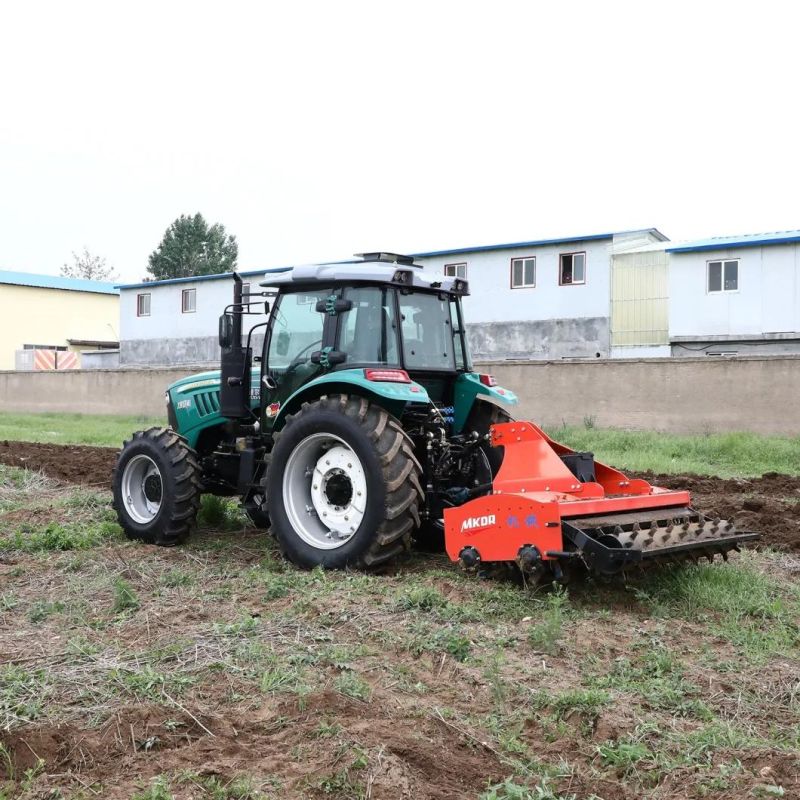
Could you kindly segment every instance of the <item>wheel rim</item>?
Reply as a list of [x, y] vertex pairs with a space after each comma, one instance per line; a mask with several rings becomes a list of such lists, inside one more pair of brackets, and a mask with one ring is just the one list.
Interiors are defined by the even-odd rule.
[[297, 445], [289, 457], [283, 476], [282, 486], [284, 506], [290, 523], [297, 534], [304, 542], [318, 549], [336, 549], [347, 543], [359, 528], [366, 510], [367, 492], [365, 472], [357, 455], [344, 440], [332, 434], [319, 433], [308, 436]]
[[163, 492], [162, 476], [156, 464], [148, 455], [136, 455], [125, 466], [122, 478], [122, 499], [127, 513], [137, 523], [146, 524], [152, 521], [157, 515], [161, 507]]

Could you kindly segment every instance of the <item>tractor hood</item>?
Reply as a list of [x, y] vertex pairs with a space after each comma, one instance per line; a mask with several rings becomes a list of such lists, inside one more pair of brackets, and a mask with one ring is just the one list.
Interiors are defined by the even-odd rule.
[[[191, 375], [174, 382], [168, 387], [166, 395], [169, 421], [172, 428], [185, 437], [191, 447], [195, 447], [199, 436], [203, 430], [220, 425], [227, 421], [220, 413], [219, 395], [220, 385], [220, 370], [214, 370]], [[260, 402], [260, 386], [258, 373], [251, 376], [250, 405], [257, 413]]]

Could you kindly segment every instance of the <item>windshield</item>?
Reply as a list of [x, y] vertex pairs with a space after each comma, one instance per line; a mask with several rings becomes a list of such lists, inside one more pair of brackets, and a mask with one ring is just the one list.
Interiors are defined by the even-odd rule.
[[399, 298], [405, 365], [409, 369], [421, 368], [426, 369], [455, 370], [455, 362], [449, 304], [447, 299], [441, 299], [437, 294], [423, 293], [400, 294]]

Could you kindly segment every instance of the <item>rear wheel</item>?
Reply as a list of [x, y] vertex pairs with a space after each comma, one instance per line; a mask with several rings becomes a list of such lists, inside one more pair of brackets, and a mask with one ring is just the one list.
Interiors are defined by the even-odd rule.
[[282, 431], [276, 434], [267, 477], [267, 492], [272, 529], [287, 557], [300, 566], [308, 568], [320, 565], [331, 568], [380, 566], [409, 548], [412, 532], [419, 524], [419, 504], [422, 497], [420, 482], [421, 468], [414, 455], [411, 442], [398, 421], [384, 409], [360, 396], [334, 395], [304, 405], [298, 414], [289, 416]]
[[[478, 432], [481, 436], [489, 433], [491, 425], [514, 421], [506, 410], [492, 403], [482, 400], [476, 400], [465, 426], [465, 430]], [[493, 447], [488, 441], [481, 445], [491, 471], [490, 481], [495, 478], [502, 464], [504, 453], [504, 447]]]
[[113, 504], [119, 523], [128, 538], [166, 546], [177, 544], [187, 536], [194, 524], [200, 501], [200, 468], [196, 455], [184, 438], [168, 428], [153, 428], [137, 432], [124, 445], [117, 459], [112, 478]]

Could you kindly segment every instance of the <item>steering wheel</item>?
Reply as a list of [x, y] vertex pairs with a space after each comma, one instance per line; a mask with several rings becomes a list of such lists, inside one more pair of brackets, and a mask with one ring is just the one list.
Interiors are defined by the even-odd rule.
[[310, 350], [322, 344], [322, 338], [310, 344], [298, 353], [287, 366], [284, 376], [292, 373], [298, 366], [306, 361], [304, 355]]

